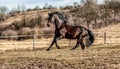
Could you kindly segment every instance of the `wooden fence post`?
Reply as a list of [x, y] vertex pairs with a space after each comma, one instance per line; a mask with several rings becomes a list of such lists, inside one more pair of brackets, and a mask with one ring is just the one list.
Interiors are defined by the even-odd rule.
[[69, 46], [71, 46], [71, 40], [69, 40]]
[[35, 33], [33, 36], [33, 51], [35, 48]]
[[106, 33], [104, 31], [104, 44], [106, 44]]

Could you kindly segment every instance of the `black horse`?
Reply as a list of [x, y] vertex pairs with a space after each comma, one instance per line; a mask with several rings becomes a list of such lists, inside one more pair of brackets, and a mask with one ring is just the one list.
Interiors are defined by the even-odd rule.
[[54, 32], [55, 35], [53, 40], [51, 44], [47, 50], [48, 52], [53, 45], [55, 43], [57, 48], [60, 49], [60, 48], [57, 43], [57, 40], [64, 38], [69, 39], [77, 39], [77, 43], [76, 43], [75, 47], [74, 47], [70, 50], [73, 50], [79, 46], [80, 43], [81, 46], [83, 51], [85, 47], [85, 45], [88, 46], [92, 45], [92, 44], [94, 41], [94, 36], [92, 32], [92, 31], [89, 30], [84, 27], [80, 26], [71, 26], [67, 24], [67, 22], [68, 24], [67, 19], [63, 16], [64, 15], [58, 12], [54, 12], [49, 14], [47, 15], [49, 15], [47, 25], [49, 28], [51, 25], [51, 24], [55, 25], [55, 34]]

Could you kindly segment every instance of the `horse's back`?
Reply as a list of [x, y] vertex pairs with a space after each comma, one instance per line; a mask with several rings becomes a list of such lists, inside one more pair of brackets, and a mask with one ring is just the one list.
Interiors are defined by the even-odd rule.
[[82, 30], [80, 28], [82, 27], [78, 26], [74, 26], [66, 25], [66, 29], [67, 31], [65, 37], [65, 38], [70, 39], [75, 39], [79, 38], [79, 36], [82, 32]]

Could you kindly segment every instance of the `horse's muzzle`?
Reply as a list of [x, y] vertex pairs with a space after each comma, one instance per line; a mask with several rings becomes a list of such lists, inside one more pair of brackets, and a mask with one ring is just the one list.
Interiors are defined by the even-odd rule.
[[51, 24], [47, 23], [47, 26], [50, 27], [50, 25]]

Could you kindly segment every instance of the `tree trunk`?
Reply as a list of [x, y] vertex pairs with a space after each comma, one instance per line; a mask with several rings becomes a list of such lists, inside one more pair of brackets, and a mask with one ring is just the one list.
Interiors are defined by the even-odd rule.
[[95, 16], [95, 27], [97, 24], [97, 18]]
[[87, 27], [89, 30], [89, 27], [90, 21], [87, 21]]
[[25, 18], [26, 18], [24, 13], [23, 20], [25, 28], [26, 26], [26, 22]]

